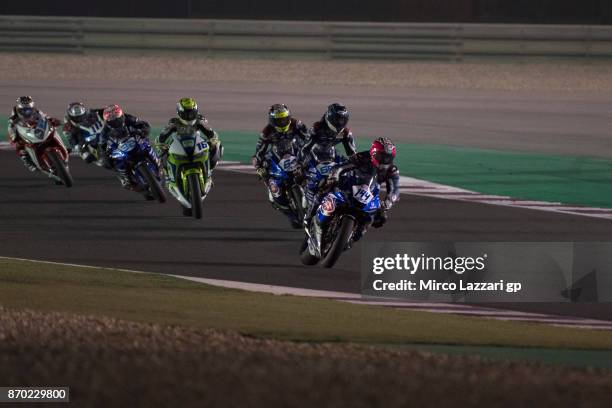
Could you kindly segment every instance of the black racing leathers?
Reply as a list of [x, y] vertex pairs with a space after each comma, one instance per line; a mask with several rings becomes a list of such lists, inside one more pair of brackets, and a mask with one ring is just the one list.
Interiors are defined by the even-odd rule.
[[292, 118], [287, 132], [283, 133], [279, 132], [271, 125], [267, 125], [262, 131], [259, 138], [253, 158], [253, 164], [256, 169], [264, 166], [267, 154], [271, 149], [277, 157], [281, 158], [287, 153], [296, 155], [305, 142], [308, 135], [307, 127], [299, 120]]
[[321, 146], [335, 146], [342, 143], [347, 156], [353, 156], [356, 152], [355, 141], [349, 128], [344, 129], [338, 133], [331, 129], [328, 126], [324, 119], [314, 123], [312, 128], [309, 131], [307, 141], [302, 149], [302, 157], [307, 157], [313, 146], [317, 144]]

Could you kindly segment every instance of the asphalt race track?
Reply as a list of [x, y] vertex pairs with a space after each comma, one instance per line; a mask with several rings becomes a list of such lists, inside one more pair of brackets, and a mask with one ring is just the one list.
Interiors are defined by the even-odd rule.
[[[85, 164], [74, 156], [70, 164], [76, 185], [71, 189], [53, 185], [46, 177], [26, 171], [13, 152], [1, 151], [0, 156], [0, 255], [15, 257], [130, 269], [308, 288], [359, 292], [359, 244], [344, 255], [333, 270], [301, 266], [297, 253], [303, 232], [290, 229], [287, 221], [268, 204], [263, 184], [253, 175], [220, 170], [215, 173], [215, 185], [205, 204], [205, 216], [201, 221], [181, 216], [178, 203], [170, 197], [167, 203], [146, 202], [139, 194], [122, 189], [110, 171]], [[392, 241], [569, 241], [609, 241], [612, 237], [612, 221], [528, 210], [403, 195], [400, 204], [393, 210], [390, 222], [382, 229], [369, 231], [364, 239]], [[529, 304], [510, 307], [534, 311], [612, 318], [612, 305], [571, 305]]]
[[[72, 190], [53, 185], [43, 177], [27, 173], [13, 152], [0, 151], [0, 255], [299, 287], [354, 292], [359, 291], [359, 244], [343, 256], [333, 270], [301, 266], [297, 253], [303, 233], [290, 229], [286, 220], [269, 206], [264, 188], [255, 176], [219, 170], [215, 175], [215, 185], [205, 204], [205, 217], [199, 221], [183, 217], [173, 197], [164, 205], [144, 201], [138, 194], [121, 189], [112, 173], [72, 158], [71, 167], [76, 182]], [[551, 153], [578, 154], [612, 157], [609, 133], [611, 98], [602, 94], [405, 89], [382, 87], [343, 87], [206, 82], [154, 81], [0, 81], [0, 100], [7, 110], [18, 94], [32, 94], [44, 110], [53, 115], [62, 115], [68, 101], [82, 100], [96, 107], [115, 101], [154, 124], [162, 124], [172, 115], [176, 98], [190, 94], [197, 97], [215, 129], [256, 131], [265, 124], [266, 107], [275, 102], [285, 102], [308, 123], [319, 118], [326, 105], [333, 100], [343, 100], [352, 110], [351, 125], [359, 142], [363, 135], [377, 135], [383, 128], [387, 136], [404, 141], [449, 144]], [[392, 212], [390, 221], [382, 230], [369, 230], [365, 240], [404, 241], [612, 241], [612, 221], [514, 208], [403, 195], [401, 202]], [[612, 318], [612, 305], [540, 304], [516, 304], [503, 306], [538, 312]]]

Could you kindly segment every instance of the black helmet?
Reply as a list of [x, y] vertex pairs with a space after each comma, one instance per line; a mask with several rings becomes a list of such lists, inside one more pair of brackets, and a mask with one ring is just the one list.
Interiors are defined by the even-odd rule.
[[328, 127], [332, 130], [338, 133], [342, 131], [346, 126], [348, 122], [349, 118], [349, 113], [347, 109], [344, 105], [338, 103], [334, 103], [328, 106], [327, 111], [324, 116], [325, 121]]
[[282, 133], [286, 133], [289, 129], [291, 121], [291, 113], [286, 105], [282, 104], [275, 104], [270, 107], [269, 112], [269, 124], [275, 128], [278, 132]]
[[22, 119], [30, 119], [34, 113], [35, 109], [34, 110], [35, 105], [33, 99], [29, 96], [20, 96], [16, 101], [16, 105], [15, 109], [18, 116]]
[[74, 125], [78, 125], [82, 123], [84, 119], [88, 114], [89, 110], [83, 103], [79, 102], [70, 103], [67, 109], [67, 115], [69, 119]]
[[195, 99], [191, 98], [181, 98], [177, 104], [177, 113], [180, 119], [184, 124], [189, 125], [194, 125], [198, 115], [198, 107]]

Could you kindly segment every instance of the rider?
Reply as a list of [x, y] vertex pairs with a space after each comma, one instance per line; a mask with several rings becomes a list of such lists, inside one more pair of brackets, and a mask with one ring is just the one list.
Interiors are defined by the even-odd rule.
[[275, 154], [277, 160], [281, 160], [286, 154], [297, 156], [299, 151], [306, 139], [308, 131], [305, 125], [300, 121], [292, 117], [291, 112], [285, 104], [274, 104], [268, 110], [268, 123], [261, 132], [252, 161], [258, 175], [265, 181], [269, 191], [269, 199], [273, 207], [288, 217], [294, 228], [300, 228], [302, 220], [298, 220], [295, 215], [290, 209], [286, 196], [274, 179], [268, 176], [269, 162]]
[[207, 119], [199, 112], [196, 99], [186, 97], [179, 100], [176, 106], [177, 112], [177, 117], [170, 119], [168, 124], [162, 131], [156, 140], [156, 144], [161, 145], [162, 157], [166, 157], [168, 148], [166, 143], [173, 133], [181, 132], [186, 129], [192, 128], [203, 133], [206, 137], [210, 146], [209, 156], [210, 166], [210, 170], [214, 169], [221, 158], [223, 154], [223, 148], [220, 142], [218, 134], [208, 124]]
[[355, 142], [350, 129], [346, 127], [350, 116], [348, 109], [343, 105], [339, 103], [332, 103], [327, 109], [320, 121], [314, 123], [309, 132], [307, 141], [301, 149], [301, 166], [308, 179], [306, 186], [306, 196], [311, 205], [314, 197], [317, 193], [318, 187], [318, 180], [315, 179], [316, 174], [309, 170], [313, 163], [318, 164], [321, 157], [325, 157], [327, 161], [330, 154], [335, 158], [332, 160], [338, 163], [342, 162], [344, 158], [336, 151], [335, 146], [342, 143], [347, 156], [353, 156], [356, 152]]
[[[82, 159], [88, 163], [92, 162], [96, 159], [86, 148], [86, 144], [91, 144], [96, 147], [97, 138], [104, 126], [103, 109], [89, 109], [81, 102], [71, 102], [66, 109], [65, 124], [63, 128], [63, 132], [74, 149], [81, 155]], [[87, 142], [85, 139], [91, 136], [95, 136], [96, 140]]]
[[[348, 184], [355, 180], [366, 180], [374, 177], [376, 182], [380, 185], [385, 184], [386, 190], [386, 198], [372, 220], [366, 223], [360, 223], [360, 227], [353, 236], [353, 242], [358, 241], [366, 231], [370, 224], [377, 229], [386, 223], [388, 218], [387, 213], [400, 198], [399, 183], [400, 177], [398, 168], [393, 162], [396, 155], [396, 147], [390, 139], [381, 137], [373, 142], [369, 150], [357, 153], [349, 158], [347, 163], [333, 169], [327, 180], [327, 187], [333, 187], [337, 185], [342, 190], [349, 189], [353, 186]], [[321, 212], [314, 220], [317, 234], [321, 232], [330, 217]], [[319, 204], [330, 188], [325, 188], [316, 198], [317, 206], [306, 216], [312, 218]], [[320, 234], [316, 240], [320, 243]], [[348, 177], [339, 178], [344, 175]]]
[[8, 135], [12, 145], [14, 146], [19, 157], [27, 169], [33, 172], [37, 170], [37, 167], [25, 150], [25, 143], [19, 135], [17, 128], [18, 125], [25, 126], [35, 126], [37, 122], [41, 117], [47, 120], [51, 125], [55, 127], [59, 126], [61, 122], [57, 118], [50, 117], [43, 112], [37, 109], [33, 100], [30, 96], [21, 96], [16, 100], [16, 104], [12, 109], [8, 122]]
[[[105, 124], [99, 137], [99, 143], [103, 159], [107, 162], [112, 163], [109, 156], [111, 152], [109, 142], [113, 140], [119, 141], [132, 135], [141, 141], [145, 138], [147, 147], [144, 151], [152, 163], [156, 165], [159, 171], [161, 168], [161, 164], [157, 155], [153, 149], [148, 143], [148, 136], [150, 132], [150, 125], [145, 121], [141, 120], [137, 117], [129, 114], [125, 114], [119, 105], [113, 104], [104, 108], [103, 113], [103, 117]], [[134, 189], [134, 184], [131, 179], [127, 165], [124, 161], [115, 160], [112, 164], [117, 172], [118, 176], [123, 187], [127, 189]]]

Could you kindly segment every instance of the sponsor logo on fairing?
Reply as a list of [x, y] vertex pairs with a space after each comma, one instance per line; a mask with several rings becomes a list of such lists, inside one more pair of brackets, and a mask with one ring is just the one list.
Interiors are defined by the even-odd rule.
[[321, 210], [324, 215], [327, 216], [331, 215], [335, 210], [336, 206], [334, 197], [330, 195], [328, 195], [323, 201], [321, 205]]

